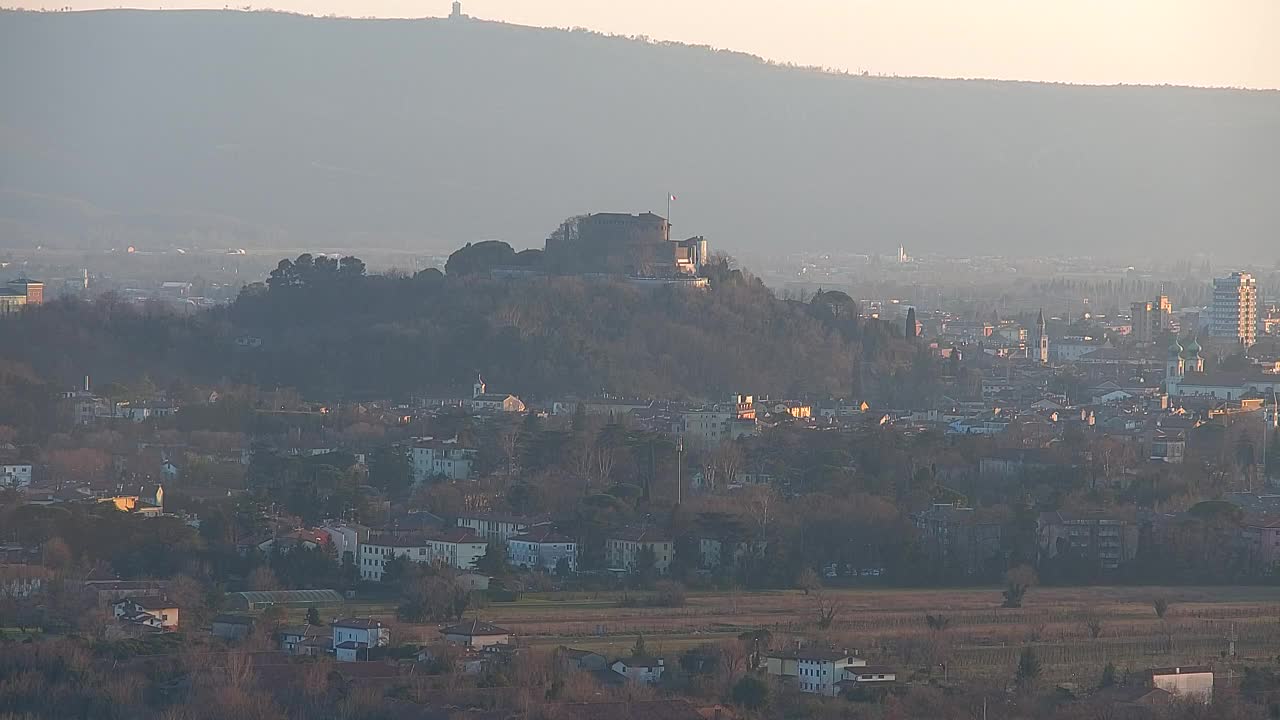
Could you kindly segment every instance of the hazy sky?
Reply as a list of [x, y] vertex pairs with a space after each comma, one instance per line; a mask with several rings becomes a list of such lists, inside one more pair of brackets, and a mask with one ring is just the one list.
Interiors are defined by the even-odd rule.
[[[472, 16], [529, 25], [585, 27], [609, 33], [639, 35], [742, 50], [774, 59], [874, 73], [952, 77], [980, 77], [1092, 83], [1135, 83], [1280, 88], [1280, 0], [464, 0], [464, 12]], [[260, 5], [298, 12], [356, 16], [417, 17], [447, 14], [450, 0], [267, 0]], [[19, 0], [18, 6], [92, 8], [119, 6], [118, 2], [87, 0]], [[131, 0], [126, 7], [222, 7], [222, 3], [197, 0]]]

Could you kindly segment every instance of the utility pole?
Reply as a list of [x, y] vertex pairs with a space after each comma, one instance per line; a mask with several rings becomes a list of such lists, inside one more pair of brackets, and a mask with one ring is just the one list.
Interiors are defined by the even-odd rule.
[[679, 506], [682, 501], [682, 465], [683, 443], [682, 437], [677, 437], [677, 494], [676, 505]]
[[675, 200], [675, 195], [668, 191], [667, 196], [666, 233], [666, 241], [670, 242], [671, 217], [672, 201]]

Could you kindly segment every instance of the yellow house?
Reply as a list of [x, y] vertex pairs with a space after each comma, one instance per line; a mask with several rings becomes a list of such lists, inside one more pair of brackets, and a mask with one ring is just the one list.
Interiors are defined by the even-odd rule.
[[129, 512], [152, 517], [163, 514], [163, 498], [164, 492], [161, 485], [140, 488], [139, 495], [120, 494], [113, 496], [98, 498], [99, 503], [111, 503], [119, 512]]
[[124, 598], [112, 604], [114, 617], [123, 622], [152, 627], [164, 630], [176, 630], [179, 625], [179, 609], [174, 602], [163, 597], [144, 596]]

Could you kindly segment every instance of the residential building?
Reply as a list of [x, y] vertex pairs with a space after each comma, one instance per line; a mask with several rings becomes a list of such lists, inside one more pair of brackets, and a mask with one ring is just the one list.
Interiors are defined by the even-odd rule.
[[1076, 363], [1086, 356], [1100, 349], [1108, 349], [1113, 347], [1109, 339], [1100, 340], [1090, 337], [1069, 337], [1053, 343], [1050, 347], [1052, 356], [1058, 363]]
[[414, 446], [410, 452], [415, 482], [420, 484], [431, 478], [439, 478], [458, 481], [470, 480], [473, 476], [473, 467], [478, 455], [478, 449], [460, 445], [455, 441], [444, 441], [426, 440]]
[[1212, 699], [1214, 683], [1214, 674], [1211, 668], [1206, 666], [1184, 666], [1180, 667], [1157, 668], [1149, 671], [1152, 687], [1164, 690], [1177, 697], [1188, 699], [1197, 699], [1207, 703]]
[[464, 528], [454, 528], [429, 536], [430, 547], [434, 562], [441, 562], [457, 569], [464, 570], [474, 569], [478, 560], [487, 554], [489, 544], [482, 538]]
[[1213, 298], [1210, 313], [1210, 335], [1215, 338], [1233, 340], [1246, 348], [1252, 346], [1256, 340], [1258, 320], [1257, 305], [1257, 281], [1250, 273], [1236, 272], [1227, 277], [1213, 279]]
[[523, 516], [498, 513], [474, 513], [458, 515], [455, 521], [457, 527], [468, 529], [487, 541], [504, 543], [510, 538], [516, 535], [529, 532], [533, 529], [549, 525], [549, 518], [542, 516]]
[[539, 569], [549, 573], [555, 573], [563, 560], [568, 571], [573, 573], [576, 569], [577, 543], [569, 537], [554, 532], [548, 524], [533, 529], [528, 532], [508, 538], [506, 542], [508, 561], [514, 566], [532, 569]]
[[559, 648], [559, 654], [568, 669], [587, 671], [598, 671], [603, 670], [609, 665], [605, 656], [593, 651], [563, 647]]
[[628, 680], [638, 684], [655, 685], [659, 683], [665, 670], [665, 660], [662, 658], [633, 656], [613, 661], [609, 667], [615, 672], [623, 676]]
[[145, 596], [125, 598], [112, 603], [114, 617], [122, 622], [151, 626], [165, 630], [176, 630], [179, 625], [179, 609], [176, 604], [164, 597]]
[[1255, 512], [1247, 515], [1241, 533], [1251, 568], [1260, 574], [1269, 574], [1280, 566], [1280, 520], [1275, 515]]
[[32, 465], [28, 463], [6, 463], [0, 465], [0, 489], [21, 489], [30, 486], [32, 479]]
[[647, 550], [652, 552], [655, 570], [660, 574], [666, 574], [674, 556], [674, 544], [671, 538], [656, 530], [644, 528], [626, 528], [611, 534], [606, 541], [606, 557], [611, 568], [635, 572], [642, 553]]
[[15, 314], [21, 311], [27, 304], [27, 298], [25, 294], [11, 288], [0, 288], [0, 317]]
[[44, 286], [42, 282], [24, 278], [8, 281], [5, 287], [0, 288], [0, 315], [4, 315], [19, 311], [24, 307], [32, 307], [42, 305]]
[[921, 532], [923, 550], [945, 567], [965, 575], [980, 574], [1001, 556], [1004, 518], [990, 510], [977, 510], [957, 504], [935, 504], [930, 508], [912, 515], [912, 522]]
[[337, 661], [349, 662], [368, 658], [368, 649], [388, 646], [390, 642], [390, 629], [377, 620], [369, 618], [344, 618], [332, 622], [332, 645]]
[[340, 565], [346, 553], [351, 553], [353, 562], [359, 564], [359, 546], [362, 540], [367, 540], [370, 535], [370, 528], [355, 523], [343, 522], [329, 522], [317, 529], [328, 535], [329, 543], [334, 549], [335, 558]]
[[759, 430], [753, 407], [749, 417], [745, 416], [738, 410], [723, 410], [712, 408], [695, 410], [682, 413], [676, 430], [678, 434], [692, 445], [704, 448], [714, 448], [725, 442], [755, 435]]
[[299, 626], [286, 626], [277, 633], [280, 644], [280, 649], [287, 654], [303, 656], [320, 656], [333, 649], [333, 633], [331, 628], [326, 628], [319, 625], [304, 624]]
[[762, 540], [750, 541], [718, 537], [702, 536], [698, 538], [700, 567], [704, 569], [714, 569], [724, 564], [734, 567], [742, 560], [748, 556], [761, 557], [767, 549], [767, 541]]
[[1172, 307], [1167, 295], [1160, 295], [1154, 301], [1136, 302], [1131, 305], [1131, 338], [1138, 343], [1153, 343], [1164, 333], [1173, 328]]
[[1117, 513], [1096, 512], [1078, 513], [1060, 511], [1041, 513], [1037, 522], [1038, 540], [1043, 558], [1053, 558], [1066, 551], [1078, 553], [1086, 560], [1103, 570], [1114, 570], [1136, 556], [1139, 539], [1139, 528], [1136, 522]]
[[845, 677], [844, 682], [858, 686], [881, 685], [895, 682], [897, 678], [897, 673], [895, 669], [883, 666], [871, 666], [867, 665], [847, 667], [844, 672]]
[[111, 503], [116, 510], [151, 517], [155, 517], [163, 514], [163, 500], [164, 494], [163, 487], [159, 485], [141, 486], [137, 494], [128, 494], [124, 493], [96, 498], [98, 503]]
[[496, 645], [512, 645], [512, 632], [498, 626], [477, 619], [473, 619], [439, 630], [447, 642], [470, 648], [481, 649]]
[[387, 562], [393, 558], [402, 557], [410, 561], [422, 563], [440, 563], [464, 570], [473, 569], [478, 559], [487, 553], [487, 543], [465, 528], [456, 528], [434, 534], [414, 533], [372, 533], [367, 540], [360, 544], [357, 565], [361, 578], [372, 582], [381, 582]]
[[836, 697], [840, 691], [840, 683], [846, 679], [846, 668], [867, 666], [866, 661], [846, 651], [811, 649], [772, 651], [766, 654], [766, 670], [769, 675], [795, 683], [797, 689], [803, 692], [817, 694], [828, 697]]
[[1204, 397], [1222, 400], [1238, 401], [1248, 395], [1256, 393], [1268, 397], [1274, 392], [1280, 392], [1280, 373], [1266, 373], [1255, 370], [1239, 372], [1216, 371], [1212, 373], [1200, 372], [1188, 372], [1183, 376], [1169, 379], [1166, 383], [1170, 397]]
[[1180, 463], [1184, 460], [1186, 449], [1186, 432], [1179, 430], [1155, 430], [1151, 436], [1149, 458], [1155, 461], [1170, 463]]

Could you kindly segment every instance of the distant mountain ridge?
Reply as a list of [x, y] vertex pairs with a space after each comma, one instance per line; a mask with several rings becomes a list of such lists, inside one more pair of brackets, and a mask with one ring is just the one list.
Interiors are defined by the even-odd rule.
[[1280, 92], [855, 77], [772, 66], [740, 53], [477, 21], [323, 19], [274, 13], [105, 11], [77, 13], [0, 13], [0, 247], [39, 244], [110, 247], [123, 241], [229, 246], [450, 249], [470, 240], [501, 239], [518, 248], [538, 247], [565, 217], [591, 211], [664, 212], [666, 192], [677, 192], [673, 233], [706, 235], [715, 249], [761, 252], [770, 249], [938, 251], [952, 253], [1194, 253], [1276, 260], [1280, 206]]

